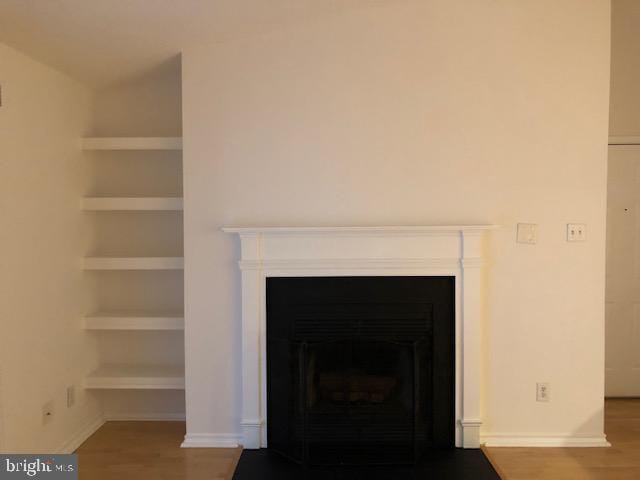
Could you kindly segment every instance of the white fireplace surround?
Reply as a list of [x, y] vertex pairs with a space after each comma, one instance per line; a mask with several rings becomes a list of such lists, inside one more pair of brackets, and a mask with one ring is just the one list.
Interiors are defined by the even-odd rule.
[[271, 277], [361, 276], [455, 276], [455, 403], [455, 442], [457, 447], [478, 448], [480, 444], [481, 411], [480, 405], [481, 344], [482, 328], [481, 288], [483, 257], [483, 240], [486, 231], [496, 228], [492, 225], [457, 225], [451, 226], [338, 227], [291, 227], [223, 228], [225, 232], [239, 235], [241, 242], [241, 257], [239, 264], [242, 274], [242, 387], [241, 442], [245, 449], [263, 448], [267, 446], [266, 409], [266, 278]]

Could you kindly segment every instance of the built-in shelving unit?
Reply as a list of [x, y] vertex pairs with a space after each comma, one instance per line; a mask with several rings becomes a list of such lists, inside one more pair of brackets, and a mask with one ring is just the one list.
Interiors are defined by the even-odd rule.
[[85, 197], [83, 200], [83, 210], [88, 211], [179, 211], [183, 210], [183, 199], [179, 197]]
[[[164, 403], [171, 415], [175, 415], [176, 390], [184, 390], [184, 367], [178, 357], [183, 347], [184, 316], [182, 312], [181, 271], [184, 267], [181, 242], [175, 241], [177, 233], [182, 231], [181, 171], [173, 166], [167, 170], [167, 162], [181, 161], [182, 137], [91, 137], [81, 140], [82, 149], [108, 152], [86, 153], [92, 160], [93, 181], [99, 183], [82, 200], [82, 209], [88, 213], [87, 221], [93, 224], [93, 235], [88, 237], [93, 246], [88, 248], [90, 255], [84, 258], [82, 268], [96, 273], [87, 274], [88, 281], [93, 282], [95, 298], [92, 307], [97, 311], [85, 314], [83, 321], [85, 330], [93, 332], [100, 344], [100, 366], [85, 378], [85, 388], [116, 391], [101, 393], [105, 402], [115, 398], [115, 405], [146, 405], [149, 393], [136, 392], [154, 390], [151, 410]], [[139, 411], [140, 418], [163, 416], [157, 411]], [[125, 411], [126, 418], [136, 417], [136, 413]], [[166, 254], [179, 256], [150, 256], [156, 252]], [[173, 182], [172, 170], [176, 171], [176, 183]], [[143, 183], [138, 190], [137, 178]]]
[[82, 148], [85, 150], [182, 150], [182, 137], [87, 137], [82, 140]]
[[146, 315], [142, 315], [137, 313], [113, 313], [106, 312], [84, 317], [85, 329], [90, 330], [178, 330], [176, 331], [184, 330], [184, 316], [169, 313], [163, 314], [159, 313]]
[[185, 381], [183, 368], [169, 365], [142, 365], [112, 364], [110, 365], [103, 365], [88, 375], [85, 382], [85, 387], [91, 389], [157, 389], [161, 390], [184, 389]]

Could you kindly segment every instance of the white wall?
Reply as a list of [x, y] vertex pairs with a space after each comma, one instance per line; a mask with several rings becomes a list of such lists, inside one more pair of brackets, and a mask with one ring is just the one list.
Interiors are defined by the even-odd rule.
[[[372, 3], [370, 7], [259, 36], [188, 48], [183, 54], [183, 95], [185, 204], [187, 415], [189, 433], [235, 433], [239, 431], [240, 397], [240, 287], [236, 261], [240, 250], [234, 239], [219, 232], [222, 225], [360, 225], [464, 223], [497, 223], [505, 227], [492, 238], [492, 268], [487, 277], [483, 406], [485, 435], [595, 435], [602, 434], [605, 205], [609, 56], [609, 2], [602, 0], [524, 0], [516, 2], [485, 0], [402, 0], [386, 6]], [[531, 246], [514, 243], [516, 222], [539, 223], [539, 243]], [[565, 243], [565, 223], [580, 222], [588, 224], [587, 243]], [[535, 402], [535, 383], [551, 382], [551, 403]]]
[[[85, 373], [95, 365], [95, 347], [82, 329], [83, 286], [80, 265], [83, 237], [83, 226], [79, 203], [83, 185], [83, 161], [78, 141], [88, 128], [90, 101], [89, 92], [75, 81], [0, 44], [0, 84], [2, 88], [2, 105], [0, 109], [0, 219], [0, 249], [3, 253], [0, 263], [0, 355], [2, 374], [0, 413], [4, 413], [4, 433], [3, 452], [49, 452], [59, 450], [81, 430], [99, 417], [100, 409], [95, 397], [84, 394], [81, 388]], [[54, 418], [46, 425], [42, 425], [42, 406], [48, 399], [54, 402]], [[76, 406], [66, 408], [66, 389], [68, 385], [77, 385]]]

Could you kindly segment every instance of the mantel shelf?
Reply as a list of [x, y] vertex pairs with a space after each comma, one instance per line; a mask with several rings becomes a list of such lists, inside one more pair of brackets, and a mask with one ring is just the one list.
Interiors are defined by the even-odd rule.
[[316, 227], [223, 227], [222, 230], [226, 233], [236, 233], [242, 235], [248, 234], [289, 235], [336, 235], [381, 234], [385, 235], [402, 234], [435, 234], [442, 233], [446, 234], [456, 232], [478, 232], [499, 229], [500, 225], [484, 224], [479, 224], [475, 225], [429, 225], [407, 226], [338, 226]]
[[84, 270], [182, 270], [184, 267], [184, 261], [183, 257], [86, 257], [84, 260]]
[[119, 364], [117, 365], [103, 365], [87, 376], [85, 383], [85, 387], [89, 389], [147, 389], [170, 390], [183, 390], [185, 385], [184, 372], [184, 367], [172, 366], [124, 365]]
[[82, 208], [86, 211], [179, 211], [183, 210], [183, 199], [180, 197], [84, 197]]
[[182, 150], [182, 137], [86, 137], [81, 140], [81, 145], [83, 150]]

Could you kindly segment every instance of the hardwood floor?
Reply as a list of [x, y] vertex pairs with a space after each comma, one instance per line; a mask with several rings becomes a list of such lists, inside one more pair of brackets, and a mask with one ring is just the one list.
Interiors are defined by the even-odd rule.
[[231, 479], [242, 449], [185, 449], [179, 448], [185, 433], [185, 422], [107, 422], [77, 450], [79, 465], [79, 478], [89, 480], [222, 480]]
[[615, 480], [640, 480], [640, 399], [610, 399], [605, 402], [605, 432], [612, 447], [606, 448], [486, 448], [485, 451], [503, 480]]
[[[79, 459], [79, 478], [94, 480], [160, 479], [165, 480], [230, 480], [242, 449], [181, 449], [180, 444], [183, 438], [185, 426], [183, 422], [108, 422], [78, 449]], [[606, 400], [605, 415], [607, 437], [613, 446], [609, 448], [489, 448], [485, 450], [503, 480], [621, 480], [640, 479], [640, 400]]]

